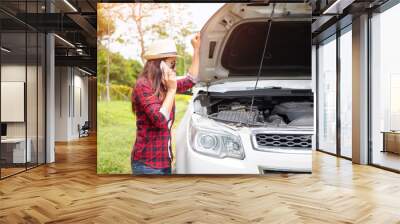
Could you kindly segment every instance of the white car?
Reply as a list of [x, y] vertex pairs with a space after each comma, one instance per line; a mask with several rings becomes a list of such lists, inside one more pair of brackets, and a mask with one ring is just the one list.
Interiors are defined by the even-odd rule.
[[[314, 131], [313, 103], [314, 99], [311, 80], [311, 7], [304, 3], [279, 3], [266, 5], [259, 3], [235, 3], [225, 5], [211, 17], [201, 31], [202, 37], [199, 82], [193, 90], [193, 97], [176, 133], [176, 174], [264, 174], [270, 172], [311, 172], [312, 164], [312, 138]], [[267, 35], [268, 39], [263, 66], [260, 65]], [[267, 22], [272, 17], [272, 23]]]

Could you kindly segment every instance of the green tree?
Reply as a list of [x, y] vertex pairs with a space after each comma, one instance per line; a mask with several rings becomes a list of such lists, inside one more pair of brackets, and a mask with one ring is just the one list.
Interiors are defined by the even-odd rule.
[[107, 3], [99, 3], [97, 8], [97, 12], [98, 16], [97, 17], [97, 33], [98, 41], [103, 41], [105, 37], [109, 36], [110, 35], [115, 32], [115, 21], [107, 15], [111, 12], [110, 11], [114, 6], [113, 4]]
[[[122, 19], [127, 22], [133, 21], [135, 25], [134, 30], [129, 33], [135, 34], [123, 37], [124, 41], [128, 42], [132, 41], [132, 36], [137, 42], [139, 47], [141, 60], [144, 65], [145, 61], [144, 57], [145, 51], [145, 46], [157, 39], [164, 38], [173, 38], [177, 45], [178, 53], [183, 56], [183, 59], [178, 60], [178, 74], [184, 74], [183, 69], [187, 68], [187, 62], [191, 63], [191, 59], [187, 60], [186, 45], [184, 44], [184, 40], [193, 33], [194, 27], [193, 23], [187, 20], [183, 20], [182, 17], [188, 18], [187, 11], [187, 4], [176, 4], [154, 3], [150, 4], [144, 3], [132, 3], [123, 5], [130, 9], [128, 14], [122, 15]], [[155, 15], [159, 15], [159, 21], [153, 21]]]
[[[121, 54], [117, 53], [110, 52], [105, 46], [100, 45], [98, 49], [98, 61], [97, 65], [98, 77], [99, 83], [106, 83], [107, 77], [107, 71], [109, 72], [108, 75], [110, 79], [110, 89], [115, 85], [121, 85], [129, 87], [133, 86], [139, 74], [143, 68], [142, 64], [138, 60], [128, 59], [124, 58]], [[109, 65], [109, 70], [107, 70], [107, 61], [108, 59], [114, 63]], [[107, 100], [107, 93], [111, 99], [111, 94], [105, 89], [106, 93], [105, 95]], [[105, 94], [100, 94], [101, 97]]]
[[[183, 57], [177, 59], [177, 75], [184, 75], [191, 63], [191, 56], [187, 51], [186, 46], [189, 36], [193, 34], [194, 26], [188, 19], [181, 19], [190, 17], [187, 13], [186, 4], [175, 4], [153, 3], [149, 4], [141, 3], [125, 3], [123, 4], [113, 3], [99, 4], [104, 5], [99, 12], [99, 16], [105, 17], [103, 21], [97, 21], [103, 28], [99, 30], [100, 34], [101, 44], [99, 44], [98, 63], [99, 83], [105, 83], [106, 97], [108, 100], [110, 85], [121, 85], [132, 86], [135, 81], [145, 62], [144, 55], [146, 46], [156, 39], [165, 38], [171, 38], [175, 40], [177, 47], [178, 54]], [[108, 51], [110, 42], [118, 42], [122, 44], [130, 45], [135, 44], [136, 49], [140, 52], [138, 60], [128, 60], [124, 58], [119, 54]], [[127, 34], [123, 34], [119, 37], [115, 37], [115, 33], [110, 36], [108, 28], [114, 32], [114, 25], [104, 29], [104, 24], [108, 24], [108, 20], [112, 21], [119, 20], [123, 23], [125, 23], [128, 30]]]
[[[119, 17], [120, 17], [119, 14], [112, 10], [115, 6], [113, 3], [100, 3], [102, 4], [98, 4], [97, 13], [98, 11], [97, 22], [97, 30], [98, 42], [98, 46], [102, 45], [106, 38], [107, 40], [107, 46], [109, 49], [110, 45], [112, 36], [116, 29], [115, 24], [115, 19]], [[110, 101], [110, 68], [111, 60], [108, 54], [107, 56], [106, 65], [106, 75], [105, 79], [106, 89], [106, 97], [107, 101]]]

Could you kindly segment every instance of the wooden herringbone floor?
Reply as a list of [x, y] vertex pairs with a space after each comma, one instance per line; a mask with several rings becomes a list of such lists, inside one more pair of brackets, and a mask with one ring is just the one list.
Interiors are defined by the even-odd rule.
[[265, 176], [208, 176], [162, 177], [96, 176], [96, 140], [92, 137], [76, 142], [57, 145], [57, 163], [40, 167], [7, 179], [0, 181], [0, 223], [178, 223], [386, 223], [400, 223], [400, 175], [372, 167], [353, 165], [348, 161], [321, 153], [314, 153], [314, 171], [312, 175], [281, 175], [277, 174]]

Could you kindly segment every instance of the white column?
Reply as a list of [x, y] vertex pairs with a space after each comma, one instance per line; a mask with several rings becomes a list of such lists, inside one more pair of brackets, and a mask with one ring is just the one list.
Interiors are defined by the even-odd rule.
[[55, 147], [54, 143], [55, 127], [55, 69], [54, 71], [55, 65], [55, 57], [54, 50], [55, 46], [54, 41], [54, 34], [47, 34], [46, 39], [46, 50], [47, 48], [46, 57], [47, 64], [46, 71], [46, 80], [47, 90], [46, 95], [47, 99], [46, 118], [46, 141], [47, 145], [46, 152], [46, 163], [51, 163], [55, 161]]
[[[50, 33], [46, 35], [46, 97], [46, 163], [50, 163], [55, 162], [55, 146], [54, 142], [55, 130], [55, 45], [54, 34]], [[46, 1], [46, 12], [54, 12], [54, 6], [50, 1]]]
[[353, 62], [352, 71], [352, 93], [353, 97], [352, 102], [352, 159], [354, 163], [363, 164], [368, 164], [368, 88], [368, 15], [361, 15], [361, 16], [353, 20], [352, 29], [352, 64]]

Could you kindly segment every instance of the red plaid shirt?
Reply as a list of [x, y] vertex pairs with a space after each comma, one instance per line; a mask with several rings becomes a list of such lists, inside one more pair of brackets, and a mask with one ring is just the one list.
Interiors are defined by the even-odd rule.
[[[171, 166], [172, 157], [170, 159], [169, 152], [172, 155], [171, 147], [168, 147], [168, 142], [171, 137], [171, 133], [168, 125], [168, 121], [160, 111], [163, 102], [157, 97], [154, 94], [150, 81], [145, 78], [139, 78], [133, 91], [131, 96], [135, 103], [136, 113], [136, 126], [137, 124], [136, 140], [131, 154], [133, 161], [139, 161], [153, 168], [166, 168]], [[186, 77], [177, 81], [177, 92], [184, 92], [191, 88], [194, 84], [194, 83], [190, 77], [186, 76]], [[174, 121], [175, 111], [175, 104], [174, 104], [170, 113], [171, 125]]]

